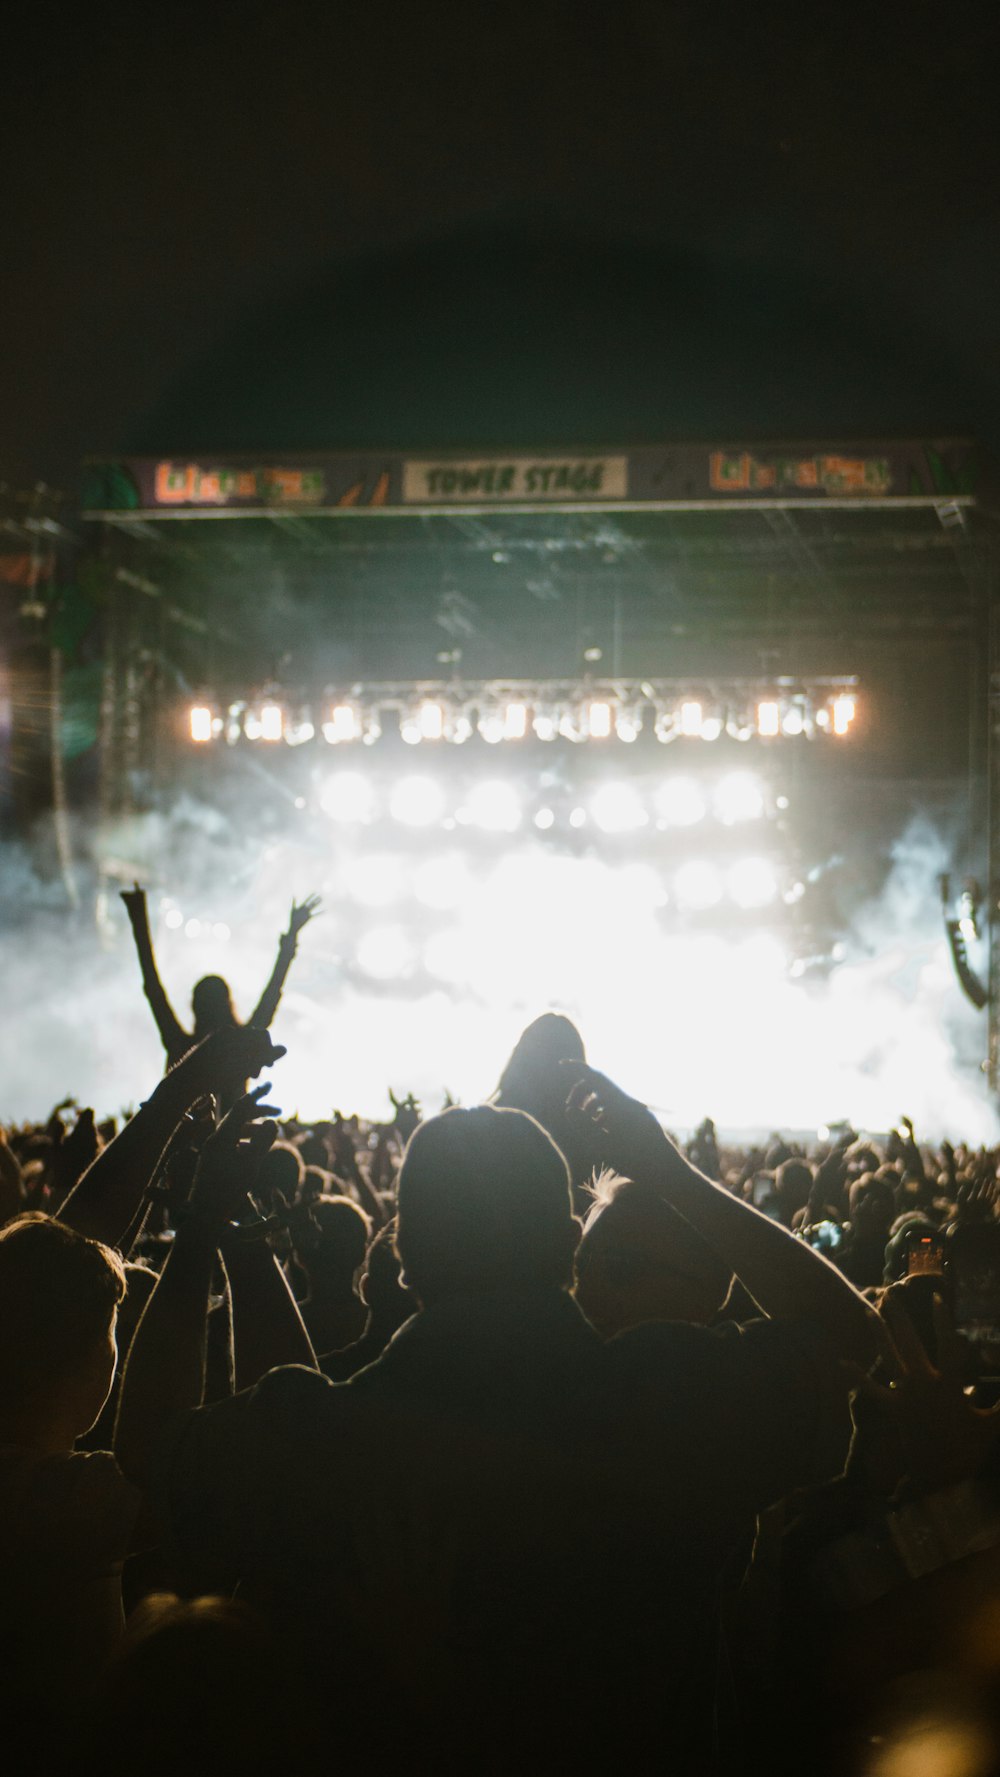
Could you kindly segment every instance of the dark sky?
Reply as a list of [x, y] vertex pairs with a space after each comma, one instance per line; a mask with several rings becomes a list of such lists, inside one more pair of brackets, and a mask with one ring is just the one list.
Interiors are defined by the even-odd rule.
[[[308, 440], [344, 444], [363, 429], [367, 362], [382, 380], [380, 422], [413, 431], [414, 308], [441, 314], [439, 331], [421, 334], [422, 384], [461, 379], [466, 406], [449, 421], [472, 441], [483, 378], [507, 383], [519, 301], [531, 299], [533, 253], [490, 256], [482, 243], [528, 235], [574, 241], [535, 296], [557, 333], [560, 304], [601, 303], [579, 287], [591, 246], [594, 281], [609, 277], [621, 323], [599, 386], [639, 384], [653, 306], [661, 320], [656, 373], [635, 430], [681, 436], [698, 424], [698, 381], [711, 379], [720, 343], [727, 375], [706, 409], [706, 424], [763, 432], [786, 411], [818, 437], [853, 416], [868, 430], [967, 429], [1000, 443], [1000, 218], [996, 194], [1000, 126], [992, 4], [857, 6], [665, 4], [660, 0], [510, 0], [501, 5], [185, 4], [87, 8], [36, 4], [3, 46], [4, 281], [0, 309], [0, 475], [70, 485], [82, 454], [138, 444], [175, 448], [246, 441], [253, 417], [227, 418], [231, 389], [252, 383], [268, 339], [278, 340], [301, 385], [319, 343], [340, 342]], [[281, 380], [272, 368], [259, 443], [279, 442]], [[491, 350], [483, 283], [503, 288], [504, 323]], [[596, 347], [577, 311], [575, 352], [581, 381]], [[565, 420], [601, 432], [601, 399], [575, 406]], [[198, 413], [198, 390], [225, 361], [228, 381]], [[546, 430], [544, 390], [525, 421], [540, 443]], [[462, 253], [471, 227], [478, 261], [466, 294]], [[848, 378], [860, 391], [854, 405], [826, 396]], [[378, 334], [366, 339], [357, 317], [378, 308]], [[786, 378], [796, 400], [768, 405]], [[473, 359], [454, 345], [476, 337]], [[429, 433], [444, 422], [428, 407]]]

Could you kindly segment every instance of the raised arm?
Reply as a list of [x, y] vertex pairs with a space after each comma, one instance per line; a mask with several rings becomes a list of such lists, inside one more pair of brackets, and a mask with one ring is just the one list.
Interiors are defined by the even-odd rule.
[[702, 1175], [671, 1143], [650, 1111], [597, 1071], [576, 1063], [568, 1063], [569, 1107], [578, 1114], [588, 1116], [606, 1133], [609, 1163], [626, 1176], [652, 1184], [729, 1265], [766, 1316], [805, 1320], [825, 1333], [838, 1357], [868, 1368], [885, 1347], [884, 1333], [876, 1312], [832, 1265], [806, 1243]]
[[160, 1437], [176, 1414], [201, 1406], [205, 1387], [208, 1306], [214, 1266], [225, 1228], [243, 1204], [262, 1157], [275, 1137], [274, 1123], [252, 1121], [268, 1088], [262, 1087], [240, 1099], [202, 1150], [186, 1217], [181, 1222], [162, 1271], [134, 1335], [123, 1377], [115, 1435], [115, 1453], [124, 1472], [140, 1486], [148, 1487], [153, 1457]]
[[169, 1061], [175, 1062], [191, 1044], [192, 1038], [182, 1027], [170, 1004], [156, 967], [148, 921], [148, 912], [145, 891], [136, 883], [131, 891], [122, 891], [121, 898], [128, 912], [142, 973], [143, 990], [148, 1001]]
[[190, 1052], [157, 1085], [150, 1097], [87, 1169], [60, 1209], [60, 1219], [78, 1231], [112, 1246], [120, 1245], [133, 1224], [158, 1163], [180, 1119], [197, 1100], [220, 1090], [234, 1077], [255, 1076], [286, 1052], [273, 1044], [267, 1032], [231, 1028], [214, 1033]]
[[259, 1029], [267, 1029], [275, 1016], [289, 969], [296, 953], [298, 934], [320, 908], [319, 896], [309, 896], [302, 904], [292, 903], [288, 929], [280, 938], [277, 956], [272, 973], [256, 1007], [248, 1020], [248, 1024]]

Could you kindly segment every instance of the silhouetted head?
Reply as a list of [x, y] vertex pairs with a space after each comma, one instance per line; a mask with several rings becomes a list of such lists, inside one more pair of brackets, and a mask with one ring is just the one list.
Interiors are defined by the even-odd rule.
[[192, 993], [192, 1010], [194, 1015], [196, 1035], [203, 1036], [237, 1022], [231, 999], [230, 989], [227, 982], [219, 976], [209, 975], [197, 981]]
[[45, 1215], [32, 1213], [11, 1221], [0, 1233], [0, 1420], [22, 1412], [57, 1420], [67, 1431], [69, 1445], [95, 1423], [111, 1390], [117, 1361], [116, 1317], [126, 1287], [124, 1266], [116, 1252]]
[[519, 1110], [482, 1106], [468, 1108], [454, 1107], [418, 1127], [407, 1146], [399, 1176], [396, 1247], [403, 1265], [403, 1283], [426, 1305], [445, 1297], [546, 1284], [566, 1287], [571, 1280], [573, 1255], [579, 1231], [571, 1213], [569, 1168], [563, 1154], [539, 1123]]

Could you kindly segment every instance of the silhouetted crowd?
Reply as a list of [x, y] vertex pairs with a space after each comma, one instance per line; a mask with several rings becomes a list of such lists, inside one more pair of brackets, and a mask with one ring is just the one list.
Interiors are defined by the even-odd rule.
[[339, 1114], [309, 1125], [278, 1111], [282, 1050], [267, 1031], [312, 902], [294, 909], [270, 983], [250, 1022], [239, 1024], [224, 981], [198, 983], [190, 1033], [174, 1017], [156, 973], [141, 890], [125, 897], [169, 1069], [121, 1126], [65, 1100], [45, 1122], [0, 1131], [0, 1658], [11, 1769], [169, 1773], [468, 1772], [870, 1773], [872, 1777], [980, 1777], [1000, 1769], [1000, 1151], [925, 1144], [908, 1118], [879, 1141], [843, 1127], [807, 1151], [776, 1133], [760, 1150], [726, 1146], [709, 1120], [682, 1146], [643, 1105], [588, 1064], [580, 1032], [551, 1012], [528, 1026], [485, 1102], [424, 1118], [413, 1097], [395, 1099], [385, 1124]]

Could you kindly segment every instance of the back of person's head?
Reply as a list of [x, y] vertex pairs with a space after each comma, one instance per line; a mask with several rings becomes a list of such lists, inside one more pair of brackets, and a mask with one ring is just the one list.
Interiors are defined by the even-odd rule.
[[783, 1161], [777, 1168], [774, 1181], [774, 1192], [780, 1207], [782, 1221], [789, 1226], [795, 1213], [805, 1207], [808, 1202], [813, 1182], [813, 1174], [808, 1164], [800, 1158], [792, 1157]]
[[396, 1245], [403, 1267], [403, 1282], [424, 1305], [443, 1297], [546, 1284], [568, 1287], [578, 1228], [571, 1214], [569, 1169], [563, 1154], [539, 1123], [519, 1110], [483, 1105], [469, 1108], [454, 1107], [418, 1126], [407, 1146], [399, 1176]]
[[88, 1429], [102, 1407], [113, 1379], [115, 1359], [114, 1332], [117, 1310], [126, 1290], [124, 1264], [113, 1250], [44, 1215], [34, 1213], [20, 1217], [0, 1230], [0, 1416], [16, 1411], [43, 1409], [54, 1396], [73, 1389], [79, 1396], [81, 1416], [91, 1415], [79, 1433]]
[[194, 1014], [196, 1033], [204, 1035], [237, 1022], [228, 984], [222, 977], [210, 975], [200, 979], [195, 985], [192, 994], [192, 1010]]
[[276, 1141], [264, 1155], [258, 1172], [257, 1189], [266, 1199], [275, 1189], [290, 1203], [299, 1194], [305, 1173], [305, 1168], [298, 1148], [290, 1142]]
[[371, 1231], [371, 1221], [366, 1213], [348, 1197], [336, 1195], [319, 1196], [312, 1204], [310, 1220], [315, 1232], [315, 1236], [296, 1249], [296, 1253], [311, 1275], [321, 1271], [326, 1276], [350, 1280], [363, 1264]]
[[117, 1743], [128, 1750], [127, 1758], [137, 1758], [141, 1746], [141, 1769], [157, 1777], [185, 1770], [277, 1774], [287, 1769], [297, 1724], [284, 1659], [266, 1624], [243, 1602], [212, 1596], [183, 1600], [173, 1594], [149, 1594], [136, 1609], [105, 1676], [100, 1696], [101, 1732], [113, 1721]]
[[872, 1172], [866, 1172], [852, 1183], [849, 1190], [850, 1217], [853, 1224], [863, 1231], [883, 1231], [886, 1236], [896, 1213], [895, 1195], [891, 1186]]
[[523, 1032], [503, 1070], [495, 1097], [497, 1103], [505, 1107], [525, 1108], [531, 1104], [543, 1083], [547, 1085], [551, 1081], [558, 1085], [564, 1102], [568, 1088], [563, 1086], [559, 1065], [562, 1060], [585, 1061], [583, 1040], [573, 1024], [565, 1015], [549, 1012], [535, 1019]]
[[595, 1197], [575, 1259], [575, 1296], [585, 1315], [606, 1338], [644, 1322], [668, 1320], [707, 1325], [714, 1319], [727, 1295], [732, 1280], [730, 1270], [693, 1228], [650, 1186], [605, 1173], [595, 1184]]

